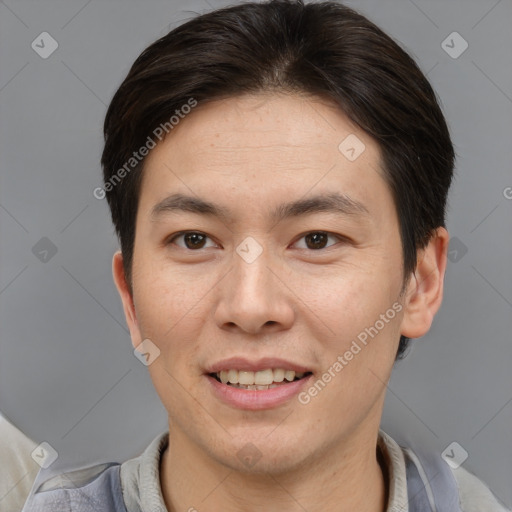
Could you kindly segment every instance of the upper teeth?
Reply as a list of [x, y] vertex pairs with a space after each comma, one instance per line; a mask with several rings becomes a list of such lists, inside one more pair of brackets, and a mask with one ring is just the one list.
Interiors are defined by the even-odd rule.
[[217, 373], [217, 377], [219, 377], [222, 383], [227, 383], [249, 385], [269, 385], [275, 382], [281, 382], [286, 379], [288, 381], [293, 381], [295, 377], [300, 378], [304, 377], [304, 372], [296, 372], [292, 370], [276, 369], [268, 369], [254, 372], [230, 369], [231, 370], [224, 370]]

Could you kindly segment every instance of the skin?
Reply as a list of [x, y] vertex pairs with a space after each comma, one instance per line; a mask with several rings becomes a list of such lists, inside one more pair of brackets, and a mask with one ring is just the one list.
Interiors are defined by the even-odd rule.
[[[198, 106], [146, 158], [137, 218], [133, 265], [133, 295], [126, 283], [121, 252], [113, 257], [113, 273], [122, 301], [134, 348], [148, 337], [162, 352], [148, 367], [153, 383], [169, 415], [170, 444], [162, 459], [160, 481], [167, 510], [230, 511], [385, 511], [388, 497], [386, 476], [376, 457], [376, 444], [386, 389], [401, 334], [413, 338], [426, 334], [442, 300], [448, 233], [439, 227], [426, 248], [419, 251], [417, 269], [406, 280], [405, 292], [401, 294], [404, 278], [399, 226], [393, 200], [381, 170], [379, 145], [334, 106], [316, 97], [270, 93], [219, 100]], [[234, 355], [255, 359], [265, 356], [280, 357], [308, 367], [317, 379], [349, 348], [353, 340], [398, 301], [403, 309], [305, 406], [295, 398], [276, 408], [248, 412], [226, 405], [213, 395], [204, 373], [206, 365]], [[279, 204], [336, 190], [363, 204], [368, 213], [317, 212], [273, 222], [268, 213]], [[217, 203], [230, 211], [231, 221], [197, 213], [172, 211], [152, 220], [151, 209], [166, 196], [178, 192]], [[362, 154], [352, 163], [339, 151], [338, 144], [353, 133], [366, 145]], [[235, 250], [250, 235], [264, 248], [262, 254], [249, 264]], [[248, 442], [256, 446], [262, 457], [250, 468], [236, 455]], [[183, 230], [198, 231], [208, 236], [198, 247], [171, 235]], [[320, 231], [331, 233], [318, 250], [305, 235]]]

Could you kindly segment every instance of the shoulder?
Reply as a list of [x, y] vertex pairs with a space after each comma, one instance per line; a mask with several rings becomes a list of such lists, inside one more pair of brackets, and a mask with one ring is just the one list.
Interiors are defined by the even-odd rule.
[[497, 499], [487, 485], [476, 476], [460, 466], [456, 469], [452, 469], [453, 475], [457, 483], [460, 501], [463, 512], [480, 512], [484, 510], [491, 512], [510, 512], [510, 509], [505, 508]]
[[168, 431], [158, 435], [140, 455], [121, 463], [113, 463], [99, 464], [74, 471], [61, 474], [46, 481], [30, 496], [22, 512], [127, 512], [127, 510], [141, 510], [162, 511], [166, 510], [161, 495], [159, 480], [159, 467], [160, 455], [167, 445], [168, 439]]
[[28, 500], [22, 512], [72, 512], [76, 511], [85, 512], [127, 512], [124, 504], [120, 479], [120, 464], [114, 463], [97, 465], [58, 475], [44, 482], [38, 488]]
[[381, 430], [379, 437], [379, 444], [385, 455], [390, 476], [390, 486], [391, 506], [389, 510], [402, 509], [412, 512], [426, 511], [449, 512], [511, 512], [495, 496], [485, 483], [461, 466], [455, 467], [451, 465], [442, 457], [441, 453], [423, 446], [405, 447], [397, 444], [392, 438]]
[[37, 444], [0, 413], [0, 507], [1, 511], [20, 510], [29, 495], [40, 468], [31, 455], [37, 446]]
[[[461, 466], [455, 468], [450, 465], [436, 452], [423, 453], [405, 448], [408, 471], [408, 489], [414, 489], [416, 493], [418, 488], [423, 487], [432, 510], [442, 510], [458, 512], [511, 512], [501, 504], [484, 482]], [[414, 483], [416, 474], [416, 486]]]

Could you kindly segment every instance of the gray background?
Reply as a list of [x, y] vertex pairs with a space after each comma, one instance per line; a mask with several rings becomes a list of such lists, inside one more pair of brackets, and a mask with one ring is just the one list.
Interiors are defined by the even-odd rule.
[[[93, 1], [6, 0], [0, 3], [0, 234], [0, 411], [35, 441], [47, 441], [59, 452], [59, 458], [40, 478], [74, 466], [106, 461], [121, 461], [138, 454], [160, 432], [167, 428], [166, 416], [144, 366], [134, 357], [120, 302], [111, 277], [111, 257], [117, 246], [105, 201], [95, 199], [91, 191], [101, 183], [99, 160], [102, 147], [102, 122], [108, 103], [133, 61], [147, 45], [193, 15], [229, 4], [216, 1]], [[512, 62], [512, 1], [355, 0], [347, 3], [368, 16], [411, 52], [439, 94], [458, 154], [457, 175], [449, 200], [448, 229], [457, 242], [452, 242], [444, 303], [429, 334], [415, 342], [407, 358], [397, 364], [390, 383], [382, 427], [401, 444], [428, 445], [440, 453], [455, 440], [470, 454], [463, 466], [485, 480], [504, 503], [512, 506], [512, 379], [510, 369], [512, 361], [512, 235], [512, 177]], [[31, 43], [46, 30], [60, 45], [51, 56], [44, 60], [31, 47]], [[441, 43], [455, 30], [470, 44], [466, 51], [455, 59], [444, 50]], [[51, 240], [58, 252], [40, 253], [43, 236]], [[459, 50], [461, 41], [454, 39], [452, 52]]]

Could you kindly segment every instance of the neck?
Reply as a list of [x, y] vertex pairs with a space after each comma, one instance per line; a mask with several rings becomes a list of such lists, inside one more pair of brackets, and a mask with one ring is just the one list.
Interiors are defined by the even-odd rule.
[[359, 433], [335, 447], [329, 446], [320, 454], [316, 454], [314, 459], [306, 461], [297, 468], [280, 474], [239, 472], [215, 461], [195, 445], [174, 425], [169, 440], [169, 445], [162, 458], [160, 477], [163, 497], [169, 512], [186, 511], [232, 512], [247, 511], [289, 512], [301, 510], [329, 512], [347, 512], [355, 510], [362, 512], [383, 512], [387, 510], [388, 493], [387, 472], [382, 459], [376, 449], [377, 432], [365, 439]]

